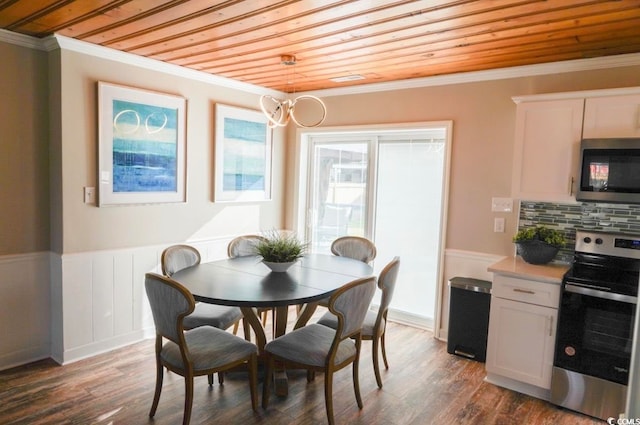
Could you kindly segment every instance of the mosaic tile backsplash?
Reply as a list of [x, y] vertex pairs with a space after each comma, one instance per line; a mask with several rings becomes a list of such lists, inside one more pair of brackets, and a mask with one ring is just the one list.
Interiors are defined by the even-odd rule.
[[575, 242], [575, 229], [586, 230], [603, 231], [613, 233], [622, 233], [636, 235], [640, 235], [640, 205], [588, 203], [564, 204], [528, 201], [521, 201], [519, 216], [519, 229], [537, 225], [541, 225], [563, 231], [568, 241], [567, 246], [560, 250], [554, 261], [568, 263], [572, 261]]

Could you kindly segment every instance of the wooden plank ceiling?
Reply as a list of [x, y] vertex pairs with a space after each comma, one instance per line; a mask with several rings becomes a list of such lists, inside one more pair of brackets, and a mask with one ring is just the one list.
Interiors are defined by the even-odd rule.
[[[295, 92], [401, 80], [439, 75], [586, 58], [640, 52], [640, 0], [279, 0], [0, 0], [0, 28], [41, 38], [54, 33], [119, 50], [282, 91]], [[285, 54], [296, 55], [296, 65], [282, 65], [279, 57]], [[365, 78], [344, 82], [333, 82], [332, 77]]]

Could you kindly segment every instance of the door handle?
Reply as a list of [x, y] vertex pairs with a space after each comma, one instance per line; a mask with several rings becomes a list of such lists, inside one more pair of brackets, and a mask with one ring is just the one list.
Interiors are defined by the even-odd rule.
[[621, 302], [632, 304], [637, 304], [637, 297], [623, 294], [613, 293], [597, 290], [591, 288], [587, 288], [567, 283], [564, 288], [564, 291], [581, 295]]

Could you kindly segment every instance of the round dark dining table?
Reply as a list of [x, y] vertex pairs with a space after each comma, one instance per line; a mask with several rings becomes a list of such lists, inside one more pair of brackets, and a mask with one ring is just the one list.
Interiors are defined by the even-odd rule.
[[307, 254], [285, 272], [273, 272], [256, 256], [249, 256], [223, 259], [204, 263], [181, 270], [172, 275], [172, 279], [182, 284], [192, 293], [196, 301], [215, 304], [240, 307], [246, 319], [254, 331], [259, 352], [263, 352], [266, 341], [266, 334], [255, 308], [266, 307], [275, 309], [274, 336], [278, 337], [286, 333], [289, 305], [301, 305], [294, 328], [304, 326], [313, 314], [319, 301], [329, 296], [340, 287], [356, 279], [373, 275], [372, 267], [363, 262], [345, 257], [320, 254]]
[[[304, 325], [321, 299], [328, 297], [337, 289], [355, 279], [372, 275], [372, 267], [362, 262], [345, 257], [320, 254], [307, 254], [285, 272], [273, 272], [261, 262], [260, 257], [250, 256], [223, 259], [205, 263], [178, 271], [171, 277], [187, 288], [193, 295], [196, 301], [222, 305], [235, 306], [248, 310], [250, 323], [257, 335], [257, 344], [261, 350], [264, 346], [264, 331], [258, 318], [252, 308], [264, 307], [275, 308], [277, 312], [285, 314], [289, 305], [303, 305], [308, 308], [301, 310], [296, 327]], [[284, 329], [276, 330], [276, 336], [284, 335]], [[276, 317], [276, 325], [281, 324], [283, 317]]]

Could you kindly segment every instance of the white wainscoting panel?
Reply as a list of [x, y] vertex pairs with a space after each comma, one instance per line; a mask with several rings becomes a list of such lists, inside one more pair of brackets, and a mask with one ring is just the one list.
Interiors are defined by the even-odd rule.
[[[53, 262], [60, 264], [60, 273], [59, 296], [52, 297], [53, 311], [63, 311], [62, 315], [53, 314], [52, 318], [60, 322], [52, 324], [54, 329], [61, 329], [54, 334], [62, 341], [53, 341], [51, 357], [59, 363], [66, 364], [151, 337], [155, 334], [153, 322], [144, 287], [144, 275], [148, 272], [161, 273], [160, 260], [162, 252], [168, 245], [127, 249], [77, 253], [54, 257]], [[184, 242], [197, 248], [201, 253], [203, 262], [226, 257], [226, 247], [231, 237], [212, 240]]]
[[131, 333], [134, 329], [134, 309], [133, 260], [134, 256], [128, 252], [114, 254], [113, 274], [114, 289], [113, 296], [114, 301], [113, 318], [113, 333], [116, 335]]
[[0, 347], [0, 370], [8, 369], [15, 366], [49, 357], [51, 336], [50, 327], [50, 300], [49, 253], [45, 252], [4, 256], [0, 256], [0, 297], [2, 304], [0, 311], [0, 333], [2, 337]]
[[91, 252], [86, 254], [75, 254], [62, 257], [62, 305], [51, 307], [55, 309], [63, 309], [63, 346], [65, 351], [70, 347], [78, 347], [90, 344], [93, 340], [93, 310], [92, 295], [93, 289], [92, 274], [93, 260]]

